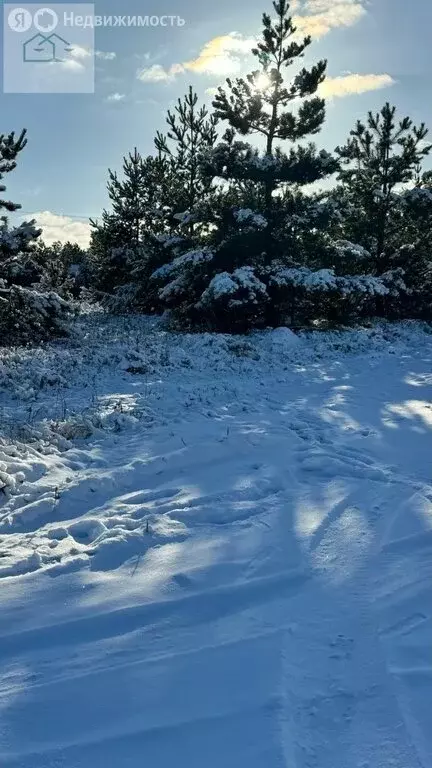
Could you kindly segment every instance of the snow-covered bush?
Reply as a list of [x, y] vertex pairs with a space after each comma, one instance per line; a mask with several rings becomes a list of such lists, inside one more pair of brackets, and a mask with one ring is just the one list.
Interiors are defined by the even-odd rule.
[[6, 287], [0, 283], [0, 346], [16, 345], [39, 342], [54, 337], [66, 336], [68, 332], [68, 327], [74, 312], [72, 305], [53, 292], [43, 293], [17, 286]]
[[269, 298], [266, 285], [258, 278], [250, 265], [236, 269], [233, 273], [223, 272], [215, 275], [202, 295], [196, 306], [197, 310], [203, 312], [206, 319], [210, 321], [212, 327], [216, 327], [221, 330], [234, 331], [244, 331], [251, 327], [257, 327], [265, 325], [265, 308]]
[[170, 261], [155, 270], [151, 277], [150, 283], [153, 288], [157, 290], [159, 299], [162, 305], [166, 309], [174, 311], [174, 316], [177, 324], [185, 326], [198, 321], [198, 314], [196, 310], [196, 304], [208, 285], [211, 264], [214, 258], [214, 251], [207, 246], [200, 248], [196, 248], [176, 256]]
[[325, 319], [332, 323], [347, 323], [360, 317], [374, 314], [375, 300], [379, 297], [387, 296], [391, 291], [384, 279], [367, 274], [347, 275], [337, 275], [333, 269], [313, 270], [307, 267], [295, 267], [293, 268], [279, 268], [270, 274], [269, 285], [273, 301], [280, 306], [282, 314], [292, 323], [297, 322], [303, 323], [315, 319]]
[[49, 245], [39, 241], [32, 257], [33, 261], [41, 273], [39, 279], [24, 283], [27, 287], [36, 283], [40, 291], [44, 293], [54, 291], [67, 300], [72, 297], [79, 299], [82, 289], [89, 287], [93, 276], [89, 256], [77, 243], [69, 242], [55, 242]]
[[[40, 292], [32, 284], [40, 281], [43, 269], [35, 258], [37, 241], [42, 231], [36, 228], [35, 221], [25, 222], [14, 228], [9, 227], [7, 216], [0, 216], [0, 346], [35, 343], [57, 336], [67, 335], [68, 324], [73, 312], [73, 307], [54, 292]], [[17, 139], [13, 132], [7, 136], [0, 134], [0, 180], [8, 173], [16, 169], [16, 158], [26, 145], [26, 133], [24, 130]], [[8, 201], [0, 200], [0, 208], [10, 212], [17, 211], [21, 206]], [[4, 185], [0, 185], [0, 192], [6, 191]]]
[[371, 253], [360, 245], [346, 240], [337, 240], [332, 243], [336, 256], [336, 262], [338, 273], [359, 274], [363, 274], [365, 270], [369, 271], [372, 259]]
[[390, 256], [391, 269], [382, 277], [392, 283], [391, 297], [387, 304], [388, 316], [393, 319], [400, 318], [419, 318], [428, 320], [432, 319], [432, 248], [426, 239], [414, 244], [408, 244], [400, 247]]

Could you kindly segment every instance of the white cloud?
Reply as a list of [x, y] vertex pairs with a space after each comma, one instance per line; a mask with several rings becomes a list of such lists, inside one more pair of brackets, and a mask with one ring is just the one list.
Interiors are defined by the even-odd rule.
[[68, 59], [58, 62], [52, 62], [56, 66], [60, 65], [62, 69], [65, 69], [71, 71], [80, 72], [84, 72], [86, 68], [82, 63], [76, 60], [71, 58], [72, 59]]
[[90, 57], [92, 53], [91, 50], [80, 46], [74, 45], [72, 47], [71, 56], [75, 59], [84, 59]]
[[43, 231], [42, 238], [45, 243], [50, 244], [57, 241], [64, 242], [70, 241], [78, 243], [81, 247], [85, 248], [89, 246], [91, 228], [88, 222], [74, 219], [70, 217], [56, 214], [49, 211], [42, 211], [21, 217], [26, 220], [35, 219]]
[[76, 45], [72, 46], [71, 57], [57, 62], [50, 62], [50, 65], [73, 72], [80, 73], [84, 73], [86, 70], [86, 66], [91, 63], [90, 59], [92, 54], [91, 50], [85, 48], [80, 46]]
[[341, 98], [355, 94], [359, 94], [380, 89], [394, 85], [396, 81], [388, 74], [349, 74], [337, 77], [328, 77], [319, 88], [319, 95], [325, 98]]
[[155, 83], [160, 82], [170, 82], [179, 74], [184, 72], [182, 65], [176, 64], [172, 65], [167, 71], [161, 64], [153, 64], [152, 66], [138, 70], [137, 74], [137, 78], [142, 82], [150, 83], [151, 82]]
[[86, 71], [86, 66], [92, 65], [92, 57], [94, 56], [99, 59], [107, 61], [113, 61], [116, 57], [116, 53], [112, 52], [93, 51], [92, 49], [76, 45], [72, 46], [71, 56], [59, 62], [53, 62], [53, 64], [58, 65], [63, 69], [73, 72], [82, 73]]
[[100, 59], [102, 60], [109, 61], [115, 60], [117, 58], [117, 54], [115, 52], [111, 52], [95, 51], [95, 56]]
[[205, 74], [228, 75], [238, 73], [241, 69], [242, 59], [246, 56], [250, 55], [252, 49], [255, 44], [255, 40], [250, 38], [244, 38], [239, 34], [234, 32], [227, 35], [217, 37], [209, 41], [202, 49], [196, 59], [186, 62], [182, 65], [186, 70]]
[[[251, 49], [257, 44], [254, 38], [246, 38], [235, 31], [209, 40], [203, 47], [196, 58], [164, 68], [160, 63], [145, 67], [137, 71], [137, 78], [143, 82], [164, 83], [173, 81], [177, 75], [193, 72], [199, 74], [225, 76], [235, 75], [242, 71], [244, 60], [251, 55]], [[355, 25], [366, 15], [364, 4], [365, 0], [293, 0], [291, 6], [296, 12], [293, 19], [299, 35], [310, 35], [314, 38], [319, 38], [338, 28], [347, 28]]]
[[166, 70], [162, 65], [157, 64], [141, 69], [137, 72], [137, 78], [143, 82], [171, 82], [179, 75], [184, 74], [189, 71], [200, 74], [226, 76], [239, 73], [242, 67], [242, 60], [251, 53], [256, 40], [249, 38], [244, 38], [238, 33], [233, 32], [227, 35], [220, 36], [212, 39], [205, 44], [196, 58], [182, 63], [173, 64]]
[[93, 51], [92, 49], [83, 47], [77, 45], [73, 45], [71, 55], [75, 59], [85, 59], [90, 57], [94, 55], [98, 59], [109, 61], [115, 60], [118, 55], [114, 52]]
[[117, 103], [122, 101], [126, 98], [126, 94], [116, 92], [111, 94], [107, 97], [106, 101], [110, 102], [114, 102]]
[[350, 27], [356, 24], [365, 16], [366, 12], [363, 2], [356, 0], [306, 0], [301, 7], [301, 12], [294, 17], [294, 23], [300, 33], [306, 35], [310, 35], [314, 38], [319, 38], [340, 27]]

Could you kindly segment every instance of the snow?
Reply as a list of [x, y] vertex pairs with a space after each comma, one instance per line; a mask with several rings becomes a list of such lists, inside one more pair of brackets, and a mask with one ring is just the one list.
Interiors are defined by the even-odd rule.
[[209, 295], [217, 299], [227, 295], [233, 294], [237, 292], [239, 287], [237, 283], [228, 272], [223, 272], [216, 275], [211, 281], [202, 298], [205, 302], [205, 298]]
[[197, 265], [211, 261], [214, 255], [211, 249], [204, 247], [205, 248], [189, 251], [177, 257], [172, 261], [160, 267], [152, 274], [151, 278], [156, 279], [165, 278], [185, 267], [194, 267]]
[[418, 202], [428, 204], [432, 203], [432, 190], [425, 188], [414, 187], [416, 188], [405, 190], [402, 196], [402, 199], [409, 202]]
[[184, 242], [184, 238], [180, 236], [176, 235], [169, 235], [163, 234], [165, 235], [160, 235], [156, 238], [163, 246], [163, 247], [168, 249], [181, 244]]
[[313, 271], [306, 267], [294, 268], [283, 268], [274, 274], [271, 281], [280, 287], [290, 285], [298, 287], [303, 287], [309, 290], [321, 290], [325, 291], [332, 290], [337, 290], [337, 281], [333, 270], [329, 269], [324, 269]]
[[337, 240], [333, 244], [340, 258], [344, 259], [345, 258], [368, 262], [372, 259], [371, 253], [366, 249], [360, 245], [346, 240]]
[[257, 303], [258, 296], [267, 296], [267, 289], [265, 284], [256, 277], [253, 267], [249, 266], [245, 266], [235, 270], [232, 274], [225, 272], [217, 274], [210, 282], [208, 287], [203, 293], [200, 300], [200, 304], [204, 304], [208, 301], [217, 300], [232, 295], [238, 294], [240, 290], [248, 294], [240, 299], [232, 299], [228, 302], [228, 306], [233, 306], [240, 305], [244, 302], [248, 303], [251, 302]]
[[169, 300], [174, 298], [179, 295], [187, 293], [189, 287], [189, 283], [184, 275], [180, 275], [170, 282], [162, 289], [159, 291], [159, 295], [162, 300]]
[[259, 229], [263, 229], [267, 227], [268, 223], [266, 219], [262, 214], [256, 213], [250, 209], [238, 209], [234, 214], [235, 219], [240, 223], [246, 223], [255, 227]]
[[288, 328], [284, 327], [279, 327], [270, 332], [271, 343], [273, 348], [276, 348], [283, 352], [288, 351], [294, 347], [302, 344], [300, 337]]
[[9, 229], [7, 221], [2, 218], [0, 225], [0, 241], [1, 247], [11, 254], [16, 254], [22, 249], [23, 244], [27, 244], [40, 236], [42, 230], [37, 228], [35, 220], [23, 222], [13, 229]]
[[[167, 333], [157, 319], [89, 315], [78, 320], [72, 339], [33, 349], [0, 350], [0, 472], [5, 487], [0, 495], [0, 764], [12, 768], [134, 768], [138, 765], [223, 768], [289, 766], [300, 768], [431, 768], [432, 734], [430, 727], [432, 527], [431, 437], [432, 433], [432, 333], [425, 323], [376, 324], [368, 328], [295, 334], [284, 328], [241, 336]], [[87, 424], [87, 437], [74, 431]]]
[[343, 294], [348, 295], [353, 293], [368, 294], [372, 296], [384, 296], [389, 294], [389, 288], [384, 283], [382, 279], [371, 275], [360, 275], [344, 278], [338, 278], [338, 286]]
[[353, 294], [388, 295], [390, 291], [381, 278], [370, 275], [336, 276], [333, 269], [323, 269], [314, 271], [306, 267], [294, 268], [282, 268], [272, 275], [271, 282], [279, 287], [290, 286], [301, 287], [309, 291], [337, 291], [346, 296]]
[[175, 214], [174, 214], [173, 218], [183, 224], [187, 224], [193, 221], [194, 219], [194, 215], [189, 211], [185, 211]]

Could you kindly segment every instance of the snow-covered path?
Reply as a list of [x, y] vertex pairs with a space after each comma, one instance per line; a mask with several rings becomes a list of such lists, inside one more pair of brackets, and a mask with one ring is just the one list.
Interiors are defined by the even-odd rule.
[[[297, 348], [274, 348], [271, 364], [259, 347], [236, 349], [234, 364], [191, 339], [188, 364], [179, 368], [178, 339], [168, 340], [177, 364], [152, 381], [118, 371], [104, 374], [104, 394], [148, 403], [154, 420], [140, 419], [125, 430], [96, 434], [63, 451], [48, 454], [5, 446], [1, 457], [10, 476], [27, 475], [0, 507], [0, 765], [19, 768], [114, 768], [186, 766], [190, 768], [349, 768], [429, 768], [432, 764], [431, 698], [432, 694], [432, 405], [432, 336], [411, 327], [394, 339], [351, 350], [330, 340], [304, 340]], [[80, 399], [78, 380], [71, 384], [70, 398]]]

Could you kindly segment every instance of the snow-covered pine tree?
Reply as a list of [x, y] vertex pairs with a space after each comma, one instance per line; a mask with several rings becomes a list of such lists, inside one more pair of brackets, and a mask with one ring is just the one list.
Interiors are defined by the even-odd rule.
[[376, 273], [380, 274], [389, 268], [389, 256], [398, 238], [397, 215], [393, 215], [400, 203], [397, 188], [414, 181], [424, 158], [432, 151], [432, 145], [426, 142], [428, 131], [424, 123], [416, 127], [408, 116], [398, 122], [396, 118], [396, 107], [386, 103], [378, 114], [368, 113], [366, 121], [358, 121], [345, 145], [335, 149], [341, 164], [339, 179], [342, 185], [340, 198], [346, 213], [342, 225], [349, 238], [370, 250], [376, 262]]
[[109, 293], [113, 292], [116, 288], [130, 281], [131, 258], [140, 245], [143, 222], [146, 210], [144, 201], [145, 187], [143, 179], [144, 175], [144, 161], [136, 148], [134, 152], [123, 158], [123, 178], [109, 168], [109, 180], [107, 186], [108, 196], [112, 207], [112, 211], [103, 210], [101, 223], [91, 221], [93, 227], [92, 240], [92, 251], [95, 257], [99, 257], [100, 262], [101, 288]]
[[123, 177], [109, 170], [108, 193], [112, 210], [103, 212], [101, 222], [90, 221], [93, 227], [90, 254], [96, 277], [96, 289], [105, 296], [107, 306], [114, 311], [155, 311], [160, 309], [156, 283], [148, 280], [157, 267], [175, 257], [177, 248], [186, 247], [191, 243], [199, 227], [194, 224], [194, 208], [205, 201], [211, 186], [211, 180], [202, 173], [199, 161], [203, 150], [213, 146], [216, 138], [216, 119], [208, 116], [207, 108], [198, 106], [198, 97], [191, 87], [185, 97], [178, 100], [175, 110], [167, 114], [168, 134], [158, 132], [155, 139], [156, 156], [142, 157], [137, 149], [123, 159]]
[[[0, 279], [10, 283], [26, 285], [36, 281], [38, 277], [38, 272], [36, 268], [31, 262], [29, 255], [34, 249], [36, 241], [42, 232], [35, 227], [35, 221], [25, 222], [14, 228], [10, 228], [7, 215], [3, 213], [0, 217]], [[17, 163], [17, 157], [27, 144], [26, 132], [24, 129], [16, 139], [14, 133], [0, 136], [0, 182], [6, 174], [15, 170]], [[7, 200], [0, 199], [0, 209], [10, 213], [18, 211], [22, 206]], [[0, 184], [0, 194], [6, 191], [4, 184]]]
[[[0, 346], [38, 341], [57, 335], [64, 335], [67, 331], [68, 322], [71, 314], [71, 307], [53, 292], [43, 293], [36, 288], [30, 289], [22, 286], [40, 278], [40, 274], [30, 258], [41, 232], [36, 226], [36, 221], [25, 222], [14, 228], [10, 228], [7, 215], [0, 215]], [[13, 132], [8, 135], [0, 135], [0, 181], [16, 168], [18, 156], [27, 143], [25, 130], [16, 138]], [[0, 209], [10, 213], [19, 210], [21, 206], [6, 200], [0, 200]], [[0, 183], [0, 192], [4, 192], [7, 188]]]
[[[325, 77], [326, 61], [307, 68], [297, 69], [287, 84], [287, 71], [301, 60], [311, 41], [310, 36], [300, 40], [292, 19], [288, 0], [276, 0], [273, 4], [275, 19], [264, 13], [262, 38], [253, 52], [260, 66], [244, 78], [228, 79], [225, 88], [221, 87], [213, 103], [216, 117], [230, 125], [223, 141], [205, 155], [202, 166], [210, 179], [218, 179], [225, 187], [232, 186], [225, 203], [208, 212], [206, 238], [188, 254], [184, 253], [156, 273], [155, 278], [161, 282], [161, 296], [167, 307], [172, 307], [182, 320], [224, 330], [243, 330], [249, 327], [280, 323], [280, 314], [270, 285], [273, 268], [304, 260], [301, 241], [292, 218], [288, 218], [282, 197], [284, 191], [326, 178], [336, 170], [338, 164], [326, 151], [318, 152], [313, 144], [298, 144], [319, 131], [325, 118], [325, 104], [316, 92]], [[238, 194], [243, 184], [262, 204], [261, 209], [232, 204], [233, 190]], [[238, 134], [264, 139], [264, 151], [236, 138]], [[290, 141], [293, 145], [287, 154], [277, 145], [277, 141]]]
[[[419, 188], [422, 161], [430, 153], [432, 146], [426, 142], [428, 132], [424, 124], [416, 127], [408, 116], [397, 122], [396, 108], [387, 103], [378, 114], [368, 113], [366, 121], [358, 121], [345, 145], [335, 149], [340, 162], [339, 185], [328, 195], [339, 214], [330, 230], [334, 238], [344, 238], [356, 244], [351, 250], [354, 255], [360, 246], [363, 253], [369, 253], [369, 259], [362, 258], [362, 268], [369, 276], [386, 284], [387, 292], [376, 296], [376, 301], [369, 304], [375, 313], [386, 316], [406, 316], [413, 312], [415, 306], [422, 304], [417, 293], [414, 301], [413, 285], [419, 281], [420, 274], [425, 275], [424, 253], [420, 256], [421, 249], [415, 229], [426, 213], [427, 205], [427, 192], [423, 196], [421, 210], [415, 202], [420, 197], [406, 189], [414, 181]], [[334, 264], [339, 274], [343, 264], [337, 259]], [[416, 220], [415, 211], [417, 205], [419, 215]]]
[[155, 147], [162, 157], [169, 159], [175, 169], [176, 184], [172, 191], [171, 229], [177, 225], [180, 232], [185, 232], [188, 238], [193, 239], [199, 228], [200, 217], [196, 212], [196, 206], [205, 202], [212, 189], [212, 180], [203, 172], [201, 161], [203, 154], [214, 146], [217, 136], [216, 128], [217, 118], [209, 113], [204, 104], [200, 106], [197, 94], [190, 85], [188, 92], [178, 100], [173, 112], [169, 110], [166, 119], [168, 130], [167, 134], [157, 133], [155, 140]]
[[54, 290], [64, 298], [80, 298], [81, 288], [90, 288], [90, 266], [88, 252], [74, 242], [63, 243], [58, 241], [48, 245], [39, 239], [33, 258], [42, 273], [39, 284], [41, 290]]
[[90, 220], [93, 227], [90, 250], [90, 256], [95, 274], [95, 286], [101, 293], [115, 296], [108, 303], [120, 311], [130, 311], [144, 308], [145, 302], [145, 284], [157, 264], [153, 261], [156, 244], [154, 238], [163, 235], [166, 230], [165, 214], [175, 182], [175, 170], [171, 161], [160, 154], [156, 157], [150, 156], [143, 158], [136, 149], [123, 159], [123, 175], [120, 179], [118, 174], [110, 170], [107, 188], [112, 210], [103, 212], [101, 222]]
[[112, 205], [113, 213], [122, 224], [127, 232], [130, 246], [134, 248], [140, 246], [143, 223], [147, 210], [146, 189], [143, 182], [144, 174], [144, 160], [136, 148], [123, 161], [123, 178], [119, 180], [118, 173], [109, 170], [108, 194]]
[[[286, 70], [303, 57], [312, 40], [310, 36], [299, 40], [290, 12], [289, 0], [274, 0], [273, 6], [277, 18], [273, 21], [267, 13], [263, 13], [263, 24], [262, 39], [252, 51], [260, 66], [245, 78], [227, 79], [227, 89], [220, 87], [213, 103], [217, 117], [228, 122], [233, 129], [243, 136], [257, 134], [265, 139], [265, 155], [258, 164], [252, 162], [250, 178], [263, 182], [265, 191], [265, 215], [271, 215], [274, 191], [281, 182], [303, 184], [328, 176], [328, 155], [318, 155], [314, 146], [293, 149], [288, 156], [276, 149], [276, 142], [289, 140], [294, 143], [320, 131], [325, 119], [325, 102], [317, 94], [318, 87], [324, 81], [327, 62], [323, 60], [309, 69], [302, 68], [286, 86]], [[247, 168], [238, 168], [238, 161], [246, 148], [234, 144], [234, 162], [227, 166], [223, 176], [230, 178], [248, 177]], [[298, 105], [295, 111], [289, 108], [294, 101]], [[236, 148], [240, 150], [240, 157], [235, 158]], [[219, 172], [225, 170], [219, 165]]]
[[393, 231], [397, 231], [397, 242], [395, 241], [389, 258], [391, 269], [402, 271], [405, 288], [392, 300], [390, 308], [394, 317], [420, 318], [432, 321], [432, 172], [428, 171], [422, 174], [420, 169], [414, 187], [401, 191], [399, 195], [399, 204], [393, 212], [392, 221]]

